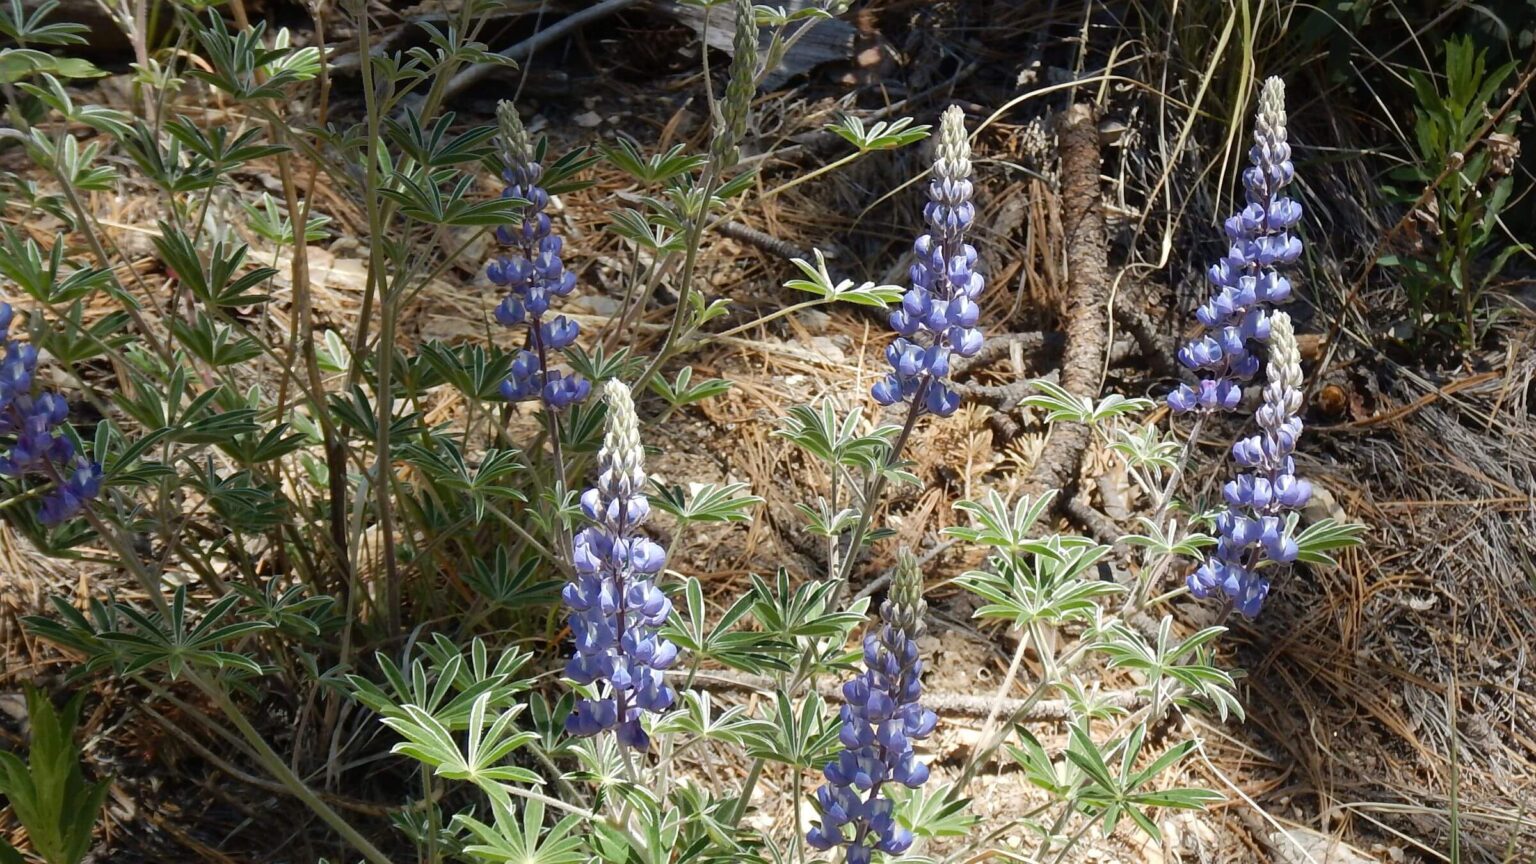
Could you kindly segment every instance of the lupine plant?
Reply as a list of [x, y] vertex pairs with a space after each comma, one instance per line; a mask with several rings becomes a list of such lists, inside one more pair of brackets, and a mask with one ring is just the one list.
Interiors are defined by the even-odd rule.
[[[1235, 408], [1237, 384], [1259, 370], [1249, 343], [1270, 339], [1270, 370], [1259, 434], [1233, 451], [1250, 473], [1230, 485], [1220, 541], [1169, 520], [1180, 448], [1134, 417], [1150, 403], [1113, 395], [1086, 401], [1044, 383], [1032, 401], [1051, 421], [1088, 423], [1146, 493], [1155, 514], [1126, 544], [1142, 550], [1138, 579], [1100, 579], [1113, 547], [1048, 525], [1052, 494], [1011, 500], [996, 489], [961, 504], [952, 539], [985, 551], [986, 563], [954, 581], [981, 600], [976, 617], [1015, 650], [978, 741], [959, 767], [931, 765], [925, 750], [944, 709], [924, 684], [925, 566], [903, 550], [889, 582], [851, 591], [887, 531], [879, 526], [887, 486], [922, 482], [903, 458], [917, 422], [957, 422], [952, 362], [980, 351], [983, 280], [970, 233], [982, 216], [963, 109], [943, 111], [907, 288], [837, 278], [819, 251], [786, 286], [811, 298], [723, 328], [730, 298], [705, 297], [694, 276], [711, 232], [762, 179], [750, 159], [755, 83], [811, 26], [847, 5], [830, 1], [790, 11], [725, 0], [735, 38], [706, 148], [649, 153], [635, 140], [557, 155], [503, 102], [493, 124], [466, 126], [444, 110], [444, 80], [495, 57], [477, 40], [497, 4], [472, 0], [422, 29], [430, 44], [400, 52], [380, 43], [366, 13], [337, 8], [357, 34], [362, 114], [353, 121], [324, 113], [336, 58], [277, 34], [183, 11], [172, 25], [178, 45], [197, 43], [135, 70], [166, 98], [140, 115], [76, 104], [63, 82], [95, 67], [50, 62], [27, 45], [69, 45], [79, 29], [0, 8], [0, 28], [16, 41], [6, 111], [48, 185], [6, 174], [10, 206], [64, 223], [48, 254], [15, 228], [0, 228], [0, 271], [34, 307], [26, 340], [7, 335], [0, 360], [0, 511], [54, 555], [103, 548], [141, 587], [135, 599], [96, 589], [83, 605], [62, 597], [27, 626], [73, 659], [73, 680], [108, 676], [133, 688], [150, 720], [172, 729], [190, 691], [212, 710], [193, 732], [226, 742], [347, 844], [344, 860], [449, 862], [661, 864], [883, 860], [976, 853], [967, 795], [1003, 760], [1017, 764], [1046, 803], [1020, 818], [1037, 833], [1028, 862], [1063, 862], [1086, 835], [1127, 821], [1157, 838], [1159, 808], [1199, 808], [1216, 797], [1174, 776], [1200, 742], [1168, 726], [1169, 712], [1202, 709], [1241, 715], [1231, 676], [1215, 664], [1216, 626], [1177, 638], [1160, 578], [1213, 544], [1225, 579], [1290, 559], [1319, 563], [1351, 534], [1293, 530], [1306, 485], [1293, 477], [1300, 375], [1289, 319], [1264, 310], [1290, 292], [1273, 267], [1296, 260], [1295, 205], [1279, 194], [1291, 173], [1279, 85], [1265, 85], [1247, 207], [1228, 226], [1233, 251], [1212, 273], [1221, 291], [1200, 318], [1216, 334], [1179, 355], [1213, 381], [1170, 397], [1175, 408]], [[645, 441], [665, 443], [668, 418], [731, 387], [681, 363], [690, 349], [831, 302], [882, 308], [896, 334], [870, 396], [900, 422], [868, 423], [853, 392], [790, 409], [778, 432], [825, 478], [822, 497], [797, 509], [826, 547], [824, 573], [752, 575], [743, 594], [711, 609], [702, 577], [668, 570], [696, 524], [746, 522], [761, 500], [740, 484], [664, 487], [645, 474]], [[581, 188], [599, 158], [634, 181], [610, 227], [633, 252], [615, 320], [584, 330], [558, 308], [577, 282], [553, 201]], [[360, 315], [344, 333], [320, 321], [308, 257], [331, 229], [310, 195], [318, 171], [364, 215], [367, 233]], [[489, 344], [403, 344], [400, 312], [453, 276], [453, 264], [487, 238], [499, 248], [484, 274], [453, 290], [496, 295], [482, 308]], [[153, 269], [123, 254], [81, 193], [114, 191], [119, 152], [161, 196]], [[312, 787], [316, 776], [347, 780], [365, 764], [397, 831], [366, 824]], [[929, 129], [903, 117], [869, 129], [851, 118], [833, 125], [861, 157], [921, 142]], [[211, 128], [177, 112], [178, 95], [231, 106], [232, 126]], [[669, 293], [677, 305], [649, 357], [635, 323]], [[89, 447], [70, 430], [68, 392], [94, 408]], [[257, 171], [277, 182], [259, 206], [245, 199], [235, 176]], [[722, 675], [762, 697], [725, 703], [707, 684]], [[1064, 723], [1067, 745], [1049, 750], [1029, 727]], [[285, 706], [283, 747], [254, 707]], [[68, 388], [42, 389], [37, 368], [44, 357]], [[849, 157], [762, 191], [769, 196], [853, 159]], [[1042, 673], [1012, 702], [1030, 652]], [[1112, 692], [1084, 680], [1109, 668], [1125, 686]], [[86, 323], [88, 298], [119, 310]], [[100, 369], [111, 368], [122, 386], [105, 396]], [[1241, 610], [1263, 599], [1248, 583]]]
[[581, 495], [582, 512], [593, 524], [576, 535], [572, 557], [577, 575], [561, 594], [572, 612], [570, 622], [576, 650], [566, 668], [566, 677], [580, 685], [599, 685], [603, 691], [598, 698], [580, 698], [566, 720], [566, 729], [574, 735], [589, 736], [615, 728], [621, 745], [645, 751], [650, 741], [640, 721], [642, 712], [660, 713], [672, 706], [676, 695], [663, 678], [677, 657], [677, 647], [658, 633], [670, 615], [671, 602], [653, 581], [665, 564], [665, 550], [639, 532], [650, 511], [637, 416], [627, 385], [612, 379], [605, 386], [607, 427], [596, 484]]
[[1181, 384], [1167, 399], [1174, 412], [1236, 410], [1242, 397], [1242, 386], [1258, 372], [1261, 359], [1251, 351], [1250, 343], [1269, 340], [1269, 307], [1288, 301], [1292, 286], [1277, 268], [1294, 263], [1303, 251], [1300, 239], [1291, 232], [1301, 218], [1300, 204], [1282, 193], [1295, 176], [1287, 133], [1283, 81], [1271, 77], [1262, 86], [1249, 167], [1242, 173], [1246, 204], [1223, 225], [1231, 248], [1207, 273], [1217, 292], [1197, 310], [1196, 317], [1208, 332], [1182, 347], [1177, 354], [1180, 363], [1192, 371], [1205, 373], [1197, 385]]

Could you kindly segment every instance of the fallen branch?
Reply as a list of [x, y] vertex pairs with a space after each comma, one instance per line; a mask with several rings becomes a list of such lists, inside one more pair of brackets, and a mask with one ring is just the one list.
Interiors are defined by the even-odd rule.
[[[522, 41], [497, 52], [502, 57], [515, 61], [526, 59], [539, 49], [589, 23], [615, 13], [636, 4], [639, 0], [604, 0], [593, 5], [575, 12], [539, 31]], [[467, 67], [451, 78], [444, 88], [443, 96], [444, 100], [450, 99], [481, 80], [494, 71], [505, 67], [494, 63], [479, 63]]]
[[[1096, 398], [1106, 351], [1108, 290], [1107, 240], [1101, 196], [1099, 136], [1093, 107], [1074, 103], [1063, 116], [1058, 137], [1061, 156], [1061, 193], [1069, 294], [1060, 385], [1075, 397]], [[1025, 493], [1039, 495], [1047, 490], [1069, 488], [1076, 479], [1091, 430], [1083, 424], [1055, 424], [1024, 486]]]

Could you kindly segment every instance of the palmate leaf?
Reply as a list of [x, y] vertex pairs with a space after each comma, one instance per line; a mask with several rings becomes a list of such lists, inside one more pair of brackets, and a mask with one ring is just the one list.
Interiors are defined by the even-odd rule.
[[146, 614], [127, 604], [115, 603], [116, 613], [128, 628], [99, 632], [98, 639], [118, 649], [124, 662], [124, 675], [130, 675], [150, 668], [163, 667], [174, 680], [189, 668], [202, 667], [220, 670], [234, 669], [257, 675], [262, 673], [262, 667], [248, 655], [224, 648], [242, 637], [270, 629], [272, 625], [267, 621], [241, 620], [225, 623], [242, 599], [234, 593], [217, 600], [195, 623], [190, 623], [187, 611], [187, 588], [180, 585], [173, 596], [168, 619], [156, 614]]
[[828, 611], [825, 605], [833, 588], [832, 582], [806, 581], [797, 588], [791, 589], [788, 571], [780, 568], [773, 586], [754, 573], [748, 595], [752, 598], [752, 614], [766, 632], [786, 642], [794, 642], [801, 639], [824, 639], [845, 640], [853, 627], [863, 620], [869, 604], [868, 597], [852, 602], [845, 611]]
[[681, 486], [666, 486], [652, 479], [656, 491], [648, 496], [652, 505], [686, 523], [730, 523], [751, 521], [751, 509], [764, 502], [762, 497], [742, 493], [749, 489], [746, 483], [710, 484], [694, 484], [691, 493], [686, 493]]
[[473, 175], [451, 169], [419, 169], [409, 174], [394, 172], [390, 188], [380, 189], [380, 194], [395, 202], [404, 216], [427, 224], [463, 227], [491, 227], [514, 222], [529, 204], [525, 199], [499, 198], [475, 201], [471, 196], [475, 180]]
[[1055, 623], [1092, 618], [1098, 609], [1095, 598], [1123, 592], [1124, 587], [1114, 582], [1094, 578], [1097, 564], [1109, 551], [1109, 547], [1078, 537], [1053, 536], [1040, 541], [1029, 541], [1021, 550], [1022, 554], [997, 555], [990, 560], [992, 570], [967, 572], [956, 579], [959, 584], [987, 602], [974, 613], [975, 617], [1008, 620], [1015, 628], [1023, 628], [1036, 621]]
[[1069, 420], [1094, 426], [1111, 418], [1150, 409], [1154, 404], [1151, 399], [1126, 397], [1113, 392], [1095, 403], [1091, 398], [1075, 396], [1056, 383], [1043, 379], [1036, 379], [1030, 382], [1040, 393], [1025, 397], [1023, 404], [1048, 411], [1047, 422]]
[[751, 727], [752, 721], [746, 717], [746, 707], [742, 705], [730, 706], [716, 714], [710, 692], [705, 690], [689, 690], [682, 693], [682, 705], [666, 714], [656, 724], [653, 731], [658, 735], [684, 733], [699, 739], [714, 740], [740, 746], [748, 739], [744, 731]]
[[513, 723], [522, 706], [513, 706], [487, 722], [491, 693], [482, 693], [470, 704], [462, 749], [447, 726], [431, 713], [414, 704], [402, 705], [400, 713], [385, 716], [382, 722], [406, 739], [393, 747], [391, 752], [409, 756], [433, 769], [434, 774], [450, 779], [470, 782], [488, 792], [498, 791], [499, 784], [514, 783], [539, 786], [543, 779], [531, 770], [503, 763], [508, 754], [537, 737], [532, 731], [514, 731]]
[[678, 373], [672, 383], [659, 376], [652, 379], [650, 383], [650, 389], [666, 401], [673, 409], [704, 401], [727, 392], [732, 385], [730, 381], [718, 378], [706, 378], [696, 383], [693, 380], [693, 368], [684, 366]]
[[241, 274], [249, 248], [244, 243], [236, 243], [230, 248], [223, 241], [215, 242], [207, 257], [207, 266], [192, 240], [178, 228], [166, 221], [159, 221], [159, 234], [153, 242], [163, 262], [197, 299], [208, 305], [224, 308], [259, 305], [269, 297], [254, 290], [278, 273], [274, 268], [262, 266]]
[[927, 125], [912, 126], [913, 118], [905, 117], [890, 121], [878, 121], [866, 128], [862, 119], [851, 114], [842, 116], [837, 122], [826, 125], [827, 129], [855, 146], [860, 152], [893, 149], [928, 138], [931, 127]]
[[953, 507], [973, 517], [974, 527], [957, 526], [946, 528], [944, 534], [966, 542], [995, 547], [1010, 551], [1021, 550], [1030, 540], [1030, 533], [1055, 496], [1057, 490], [1049, 490], [1037, 497], [1023, 495], [1010, 507], [1004, 497], [994, 489], [989, 489], [984, 500], [979, 502], [966, 500], [958, 501]]
[[685, 143], [675, 144], [665, 152], [646, 156], [629, 137], [620, 136], [614, 145], [600, 145], [598, 149], [601, 156], [642, 184], [657, 185], [695, 171], [708, 161], [705, 154], [689, 154]]
[[689, 577], [684, 586], [685, 615], [673, 614], [663, 630], [663, 635], [681, 648], [699, 658], [712, 660], [731, 668], [756, 674], [774, 671], [786, 671], [791, 667], [784, 658], [794, 650], [794, 645], [769, 633], [731, 630], [739, 621], [750, 613], [757, 601], [751, 593], [742, 595], [724, 612], [712, 628], [706, 629], [707, 613], [702, 585], [697, 578]]
[[[1069, 727], [1069, 741], [1066, 757], [1082, 772], [1085, 783], [1075, 795], [1084, 812], [1103, 815], [1101, 829], [1106, 837], [1113, 831], [1122, 817], [1128, 818], [1155, 841], [1161, 842], [1161, 831], [1145, 810], [1150, 808], [1203, 809], [1208, 804], [1223, 799], [1217, 792], [1201, 788], [1181, 787], [1164, 790], [1143, 789], [1147, 784], [1181, 762], [1196, 746], [1196, 741], [1185, 741], [1171, 747], [1143, 769], [1135, 769], [1147, 734], [1145, 721], [1136, 725], [1127, 738], [1101, 745], [1094, 742], [1085, 723], [1076, 723]], [[1112, 768], [1103, 755], [1119, 751], [1118, 766]]]
[[490, 795], [494, 827], [462, 814], [455, 816], [454, 823], [470, 831], [475, 841], [464, 846], [464, 853], [475, 860], [500, 864], [580, 864], [590, 858], [584, 850], [585, 843], [577, 829], [581, 827], [580, 817], [573, 814], [567, 816], [548, 829], [544, 828], [545, 805], [538, 800], [524, 800], [521, 820], [515, 811], [511, 797], [504, 793]]
[[968, 836], [975, 825], [980, 821], [978, 816], [970, 812], [971, 799], [951, 795], [951, 784], [947, 784], [909, 790], [897, 784], [890, 784], [884, 788], [896, 803], [898, 821], [918, 837], [932, 838]]
[[484, 695], [490, 697], [489, 709], [498, 710], [513, 707], [518, 694], [528, 689], [530, 681], [513, 677], [531, 655], [511, 649], [501, 652], [492, 663], [489, 649], [481, 638], [473, 640], [467, 653], [445, 635], [437, 632], [430, 641], [420, 646], [420, 655], [405, 654], [399, 664], [381, 651], [374, 656], [383, 680], [381, 684], [359, 675], [347, 675], [346, 679], [358, 701], [382, 716], [406, 717], [405, 706], [412, 704], [432, 715], [440, 723], [454, 732], [468, 727], [473, 703]]
[[1341, 523], [1331, 518], [1326, 518], [1310, 525], [1295, 537], [1298, 549], [1297, 560], [1312, 564], [1337, 566], [1338, 562], [1331, 553], [1337, 550], [1359, 547], [1363, 542], [1362, 536], [1367, 529], [1364, 525], [1357, 523]]
[[803, 273], [805, 278], [791, 280], [785, 283], [785, 287], [805, 292], [830, 301], [842, 301], [860, 305], [883, 308], [901, 299], [905, 290], [895, 285], [878, 285], [872, 282], [865, 282], [856, 286], [850, 279], [835, 281], [827, 268], [824, 255], [818, 248], [814, 253], [816, 260], [814, 265], [802, 259], [792, 259], [792, 263]]
[[86, 45], [89, 29], [86, 25], [72, 22], [47, 22], [61, 6], [58, 0], [49, 0], [28, 4], [20, 0], [11, 0], [0, 9], [0, 33], [19, 44], [46, 45]]
[[806, 770], [819, 768], [832, 758], [841, 745], [838, 739], [840, 725], [825, 711], [822, 697], [813, 692], [806, 697], [797, 710], [793, 700], [786, 693], [775, 693], [775, 709], [771, 718], [753, 720], [744, 725], [743, 734], [748, 743], [748, 755]]
[[787, 438], [813, 456], [827, 464], [873, 471], [882, 466], [899, 427], [889, 425], [880, 427], [862, 436], [858, 431], [862, 423], [862, 413], [857, 407], [845, 415], [839, 415], [832, 401], [828, 398], [818, 407], [807, 405], [792, 406], [788, 411], [781, 428], [773, 432], [775, 436]]
[[556, 601], [563, 582], [559, 579], [535, 578], [549, 573], [547, 563], [537, 557], [529, 557], [514, 568], [510, 562], [510, 554], [506, 546], [498, 546], [490, 559], [477, 557], [471, 561], [471, 572], [463, 575], [466, 583], [495, 606], [508, 609], [518, 609], [541, 606]]

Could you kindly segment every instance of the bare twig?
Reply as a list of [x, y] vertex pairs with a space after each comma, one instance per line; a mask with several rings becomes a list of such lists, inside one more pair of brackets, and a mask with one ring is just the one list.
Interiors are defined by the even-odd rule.
[[[510, 60], [523, 60], [541, 48], [586, 24], [611, 15], [635, 4], [639, 0], [605, 0], [573, 13], [541, 30], [524, 40], [497, 52], [501, 56]], [[467, 67], [450, 79], [444, 89], [443, 98], [450, 99], [481, 80], [493, 71], [502, 67], [492, 63], [479, 63]]]

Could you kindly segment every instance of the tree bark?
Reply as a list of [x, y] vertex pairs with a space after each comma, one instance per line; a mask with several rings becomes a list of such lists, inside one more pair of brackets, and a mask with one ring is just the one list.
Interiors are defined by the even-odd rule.
[[[1061, 164], [1061, 193], [1068, 291], [1064, 348], [1060, 379], [1061, 386], [1075, 396], [1093, 399], [1098, 395], [1107, 342], [1107, 296], [1108, 290], [1107, 235], [1102, 207], [1100, 143], [1094, 108], [1086, 104], [1073, 104], [1061, 118], [1058, 135]], [[1058, 422], [1050, 429], [1049, 438], [1024, 487], [1027, 493], [1037, 495], [1051, 489], [1066, 490], [1076, 479], [1091, 431], [1083, 424]]]

